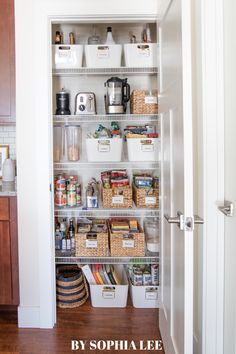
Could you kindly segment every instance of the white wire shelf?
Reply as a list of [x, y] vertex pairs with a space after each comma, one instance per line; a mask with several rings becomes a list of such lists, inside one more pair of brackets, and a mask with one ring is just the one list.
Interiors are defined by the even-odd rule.
[[84, 257], [68, 256], [64, 255], [59, 251], [57, 251], [55, 257], [55, 263], [58, 264], [149, 264], [158, 263], [160, 257], [156, 256], [134, 257]]
[[149, 75], [158, 73], [158, 68], [156, 67], [127, 67], [105, 68], [95, 68], [81, 67], [83, 68], [71, 69], [53, 69], [52, 71], [52, 75], [55, 76], [67, 76], [88, 75], [101, 75], [122, 74], [127, 74], [131, 75], [134, 74], [136, 75], [149, 74]]
[[79, 124], [96, 123], [116, 121], [119, 122], [126, 122], [130, 121], [135, 122], [158, 122], [160, 115], [156, 114], [101, 114], [89, 115], [83, 114], [85, 115], [54, 115], [53, 118], [53, 123], [54, 125], [63, 124]]
[[136, 169], [159, 170], [160, 166], [160, 162], [156, 161], [157, 162], [149, 162], [145, 161], [141, 162], [132, 162], [128, 161], [114, 162], [93, 162], [83, 161], [79, 161], [77, 162], [55, 162], [54, 165], [54, 170], [56, 171], [60, 171], [64, 170], [71, 171], [81, 169], [92, 169], [101, 170], [113, 168], [126, 169]]
[[91, 217], [98, 218], [103, 217], [101, 218], [118, 217], [158, 217], [159, 215], [159, 210], [157, 209], [146, 209], [136, 208], [134, 205], [133, 208], [129, 209], [105, 209], [101, 207], [92, 209], [87, 209], [83, 207], [55, 207], [54, 210], [54, 215], [58, 217], [68, 216], [75, 217]]

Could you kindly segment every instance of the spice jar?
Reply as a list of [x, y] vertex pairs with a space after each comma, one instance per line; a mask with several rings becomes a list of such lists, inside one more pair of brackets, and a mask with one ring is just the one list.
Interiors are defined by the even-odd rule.
[[64, 128], [66, 129], [67, 147], [67, 151], [68, 161], [78, 161], [80, 158], [80, 147], [81, 131], [80, 126], [76, 126], [76, 125], [71, 126], [68, 125]]

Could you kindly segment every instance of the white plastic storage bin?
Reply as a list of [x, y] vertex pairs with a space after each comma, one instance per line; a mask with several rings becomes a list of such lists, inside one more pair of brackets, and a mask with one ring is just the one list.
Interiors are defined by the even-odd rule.
[[123, 138], [99, 139], [87, 138], [86, 141], [87, 157], [88, 161], [93, 162], [117, 162], [121, 161], [122, 156]]
[[157, 52], [157, 44], [155, 43], [137, 43], [133, 44], [124, 44], [124, 55], [125, 63], [126, 67], [156, 67], [158, 62], [157, 57], [158, 53]]
[[121, 280], [122, 285], [94, 285], [90, 284], [91, 303], [93, 307], [126, 307], [127, 303], [128, 289], [128, 282], [127, 278], [126, 273], [123, 266], [116, 265], [115, 268], [118, 275]]
[[87, 67], [98, 68], [105, 68], [120, 67], [121, 63], [122, 45], [118, 45], [114, 44], [116, 45], [85, 45], [85, 51], [86, 65]]
[[131, 161], [150, 161], [148, 162], [156, 161], [160, 160], [160, 142], [159, 138], [127, 138], [127, 142], [128, 160]]
[[72, 45], [68, 44], [68, 45], [61, 44], [59, 45], [53, 45], [52, 48], [52, 65], [53, 69], [67, 69], [78, 68], [82, 67], [83, 45]]
[[132, 300], [132, 303], [135, 308], [159, 308], [159, 287], [157, 286], [135, 286], [130, 283], [130, 292]]

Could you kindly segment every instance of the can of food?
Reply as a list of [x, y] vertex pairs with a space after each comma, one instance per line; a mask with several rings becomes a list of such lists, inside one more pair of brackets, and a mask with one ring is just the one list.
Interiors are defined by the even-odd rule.
[[67, 198], [66, 191], [64, 190], [60, 190], [55, 192], [55, 205], [59, 207], [61, 207], [66, 206]]
[[141, 270], [139, 269], [135, 269], [133, 272], [133, 284], [136, 286], [141, 286], [143, 283], [143, 274]]
[[66, 187], [66, 181], [64, 176], [62, 175], [58, 175], [57, 177], [56, 175], [55, 185], [56, 191], [65, 191]]
[[81, 205], [82, 200], [81, 199], [81, 185], [78, 183], [76, 183], [76, 203], [77, 205]]
[[67, 205], [71, 207], [75, 206], [76, 204], [76, 186], [73, 184], [69, 184], [67, 187]]
[[158, 285], [159, 283], [159, 264], [151, 264], [151, 275], [152, 285]]
[[145, 271], [144, 269], [143, 276], [143, 285], [147, 286], [152, 285], [152, 280], [151, 273], [147, 268]]

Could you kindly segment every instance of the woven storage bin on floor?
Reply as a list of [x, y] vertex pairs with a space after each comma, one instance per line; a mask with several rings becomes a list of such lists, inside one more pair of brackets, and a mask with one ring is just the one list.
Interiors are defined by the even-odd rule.
[[74, 265], [72, 266], [57, 266], [56, 283], [56, 290], [57, 306], [63, 308], [72, 308], [81, 306], [85, 303], [89, 295], [88, 291], [88, 287], [82, 271], [81, 269]]
[[132, 187], [124, 188], [120, 188], [118, 187], [106, 189], [102, 187], [102, 199], [103, 207], [108, 209], [113, 208], [132, 208]]
[[135, 204], [137, 207], [138, 208], [158, 208], [159, 206], [159, 189], [152, 189], [152, 193], [150, 195], [150, 191], [148, 194], [148, 189], [144, 188], [137, 188], [133, 183], [133, 195]]
[[130, 110], [131, 114], [157, 114], [158, 112], [158, 104], [156, 103], [145, 103], [145, 97], [146, 95], [145, 90], [134, 90], [131, 95], [130, 102]]
[[[108, 234], [108, 229], [107, 232], [103, 232], [95, 234], [89, 233], [77, 233], [75, 236], [75, 243], [76, 255], [77, 257], [81, 256], [98, 257], [107, 256], [109, 255]], [[100, 220], [100, 222], [105, 222], [106, 224], [106, 221], [102, 220]]]
[[145, 236], [143, 231], [139, 226], [139, 232], [134, 232], [130, 233], [124, 232], [119, 232], [121, 233], [115, 232], [115, 233], [110, 230], [110, 250], [111, 256], [118, 257], [127, 257], [125, 256], [132, 257], [140, 257], [145, 256]]

